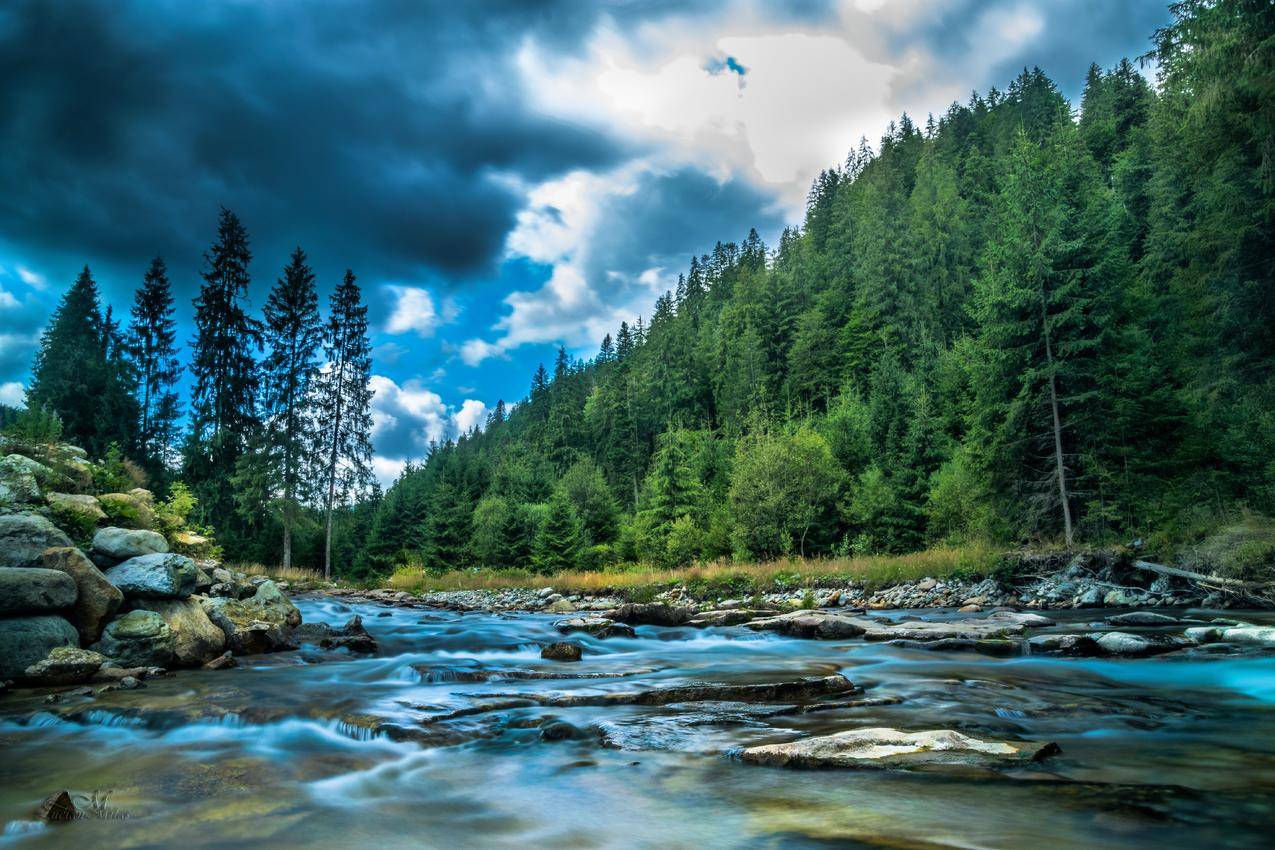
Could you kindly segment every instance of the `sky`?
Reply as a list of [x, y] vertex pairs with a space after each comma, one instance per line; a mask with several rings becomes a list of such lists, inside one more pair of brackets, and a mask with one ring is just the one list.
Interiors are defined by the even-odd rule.
[[181, 0], [7, 0], [0, 8], [0, 403], [20, 404], [41, 329], [81, 266], [89, 264], [107, 302], [124, 315], [151, 257], [165, 256], [174, 286], [181, 341], [191, 339], [191, 303], [221, 205], [236, 211], [253, 240], [253, 307], [258, 310], [295, 245], [308, 252], [324, 299], [346, 268], [355, 270], [368, 303], [374, 353], [375, 472], [386, 484], [433, 442], [481, 425], [496, 401], [522, 399], [538, 362], [551, 363], [559, 344], [581, 359], [593, 356], [604, 334], [645, 313], [688, 263], [719, 241], [741, 241], [752, 226], [772, 245], [785, 224], [800, 224], [807, 188], [820, 170], [840, 163], [862, 135], [872, 142], [905, 110], [918, 121], [1037, 64], [1077, 103], [1086, 68], [1145, 54], [1151, 33], [1169, 19], [1165, 0], [798, 0], [426, 2], [415, 0], [232, 0], [195, 4]]

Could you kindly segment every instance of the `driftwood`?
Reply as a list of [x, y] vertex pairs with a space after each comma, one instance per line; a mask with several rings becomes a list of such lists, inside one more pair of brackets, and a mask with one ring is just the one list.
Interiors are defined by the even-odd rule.
[[1212, 590], [1260, 600], [1270, 603], [1275, 596], [1275, 582], [1250, 581], [1205, 574], [1170, 566], [1162, 565], [1142, 560], [1135, 560], [1133, 566], [1138, 569], [1167, 576], [1185, 579]]

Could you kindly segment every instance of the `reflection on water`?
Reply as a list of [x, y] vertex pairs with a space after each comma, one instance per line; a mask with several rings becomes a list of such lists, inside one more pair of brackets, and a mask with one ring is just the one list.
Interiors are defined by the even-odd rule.
[[[934, 653], [852, 641], [804, 641], [739, 630], [639, 627], [637, 639], [572, 637], [585, 647], [585, 661], [568, 665], [540, 660], [539, 645], [559, 639], [549, 616], [459, 614], [355, 605], [324, 599], [301, 602], [305, 619], [338, 625], [356, 611], [382, 646], [379, 657], [361, 658], [314, 649], [256, 659], [234, 672], [184, 672], [141, 689], [44, 705], [41, 695], [15, 695], [0, 704], [0, 748], [5, 754], [0, 799], [3, 847], [530, 847], [772, 848], [845, 846], [926, 848], [1265, 847], [1275, 814], [1275, 660], [1269, 655], [1180, 655], [1142, 660], [996, 659], [965, 653]], [[872, 771], [800, 772], [743, 765], [728, 756], [734, 748], [865, 726], [956, 729], [978, 736], [1054, 740], [1062, 756], [995, 780]], [[706, 703], [651, 707], [626, 705], [545, 708], [526, 695], [626, 691], [698, 681], [753, 683], [843, 673], [875, 697], [901, 697], [901, 703], [795, 715], [776, 706]], [[104, 812], [130, 816], [43, 827], [31, 821], [32, 808], [48, 793], [63, 786], [77, 793], [110, 791]]]

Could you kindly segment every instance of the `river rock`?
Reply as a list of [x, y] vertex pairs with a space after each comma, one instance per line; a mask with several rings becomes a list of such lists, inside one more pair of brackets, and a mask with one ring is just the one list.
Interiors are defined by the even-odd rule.
[[156, 612], [145, 610], [133, 610], [110, 622], [105, 629], [101, 639], [91, 648], [111, 658], [116, 666], [127, 667], [170, 666], [175, 656], [176, 637], [162, 616]]
[[985, 639], [943, 638], [936, 640], [923, 640], [893, 639], [885, 642], [886, 645], [909, 649], [916, 649], [930, 651], [954, 651], [975, 652], [985, 655], [999, 657], [1008, 657], [1020, 654], [1022, 642], [1003, 639]]
[[36, 812], [37, 817], [42, 821], [51, 822], [64, 822], [76, 819], [79, 815], [77, 810], [68, 791], [61, 790], [50, 795], [42, 801]]
[[582, 659], [582, 650], [578, 645], [567, 642], [554, 642], [543, 647], [541, 651], [541, 657], [545, 659], [568, 662], [576, 662]]
[[356, 614], [351, 617], [340, 630], [320, 641], [320, 646], [329, 649], [346, 649], [352, 652], [370, 654], [377, 652], [378, 646], [374, 638], [368, 633], [363, 625], [361, 616]]
[[42, 660], [52, 650], [58, 647], [79, 647], [79, 636], [74, 627], [62, 617], [46, 615], [0, 619], [0, 680], [20, 678], [28, 667]]
[[612, 610], [603, 613], [606, 618], [631, 625], [679, 626], [685, 624], [697, 613], [695, 608], [687, 607], [676, 607], [661, 603], [626, 603]]
[[831, 695], [859, 690], [856, 685], [842, 675], [804, 678], [770, 683], [749, 684], [705, 683], [653, 688], [645, 690], [598, 693], [552, 693], [536, 692], [490, 695], [554, 707], [605, 706], [622, 705], [658, 706], [694, 702], [723, 702], [779, 704], [810, 701]]
[[237, 661], [231, 651], [227, 651], [203, 664], [203, 669], [217, 671], [215, 670], [231, 669], [237, 666]]
[[1039, 761], [1060, 751], [1055, 743], [983, 741], [952, 730], [905, 732], [887, 727], [853, 730], [786, 743], [749, 747], [739, 754], [743, 761], [756, 764], [800, 768], [921, 768], [974, 766], [981, 767], [1009, 767]]
[[986, 622], [1015, 624], [1030, 628], [1036, 628], [1047, 627], [1055, 625], [1055, 621], [1045, 616], [1029, 612], [1007, 611], [997, 611], [982, 619]]
[[576, 605], [564, 598], [560, 597], [549, 602], [545, 608], [548, 613], [570, 613], [576, 610]]
[[91, 547], [95, 552], [118, 561], [123, 561], [140, 556], [168, 552], [169, 548], [166, 539], [157, 532], [141, 529], [134, 529], [115, 527], [108, 527], [99, 530], [94, 536]]
[[1221, 642], [1267, 646], [1275, 646], [1275, 627], [1266, 627], [1250, 625], [1232, 626], [1220, 625], [1222, 626], [1207, 626], [1188, 628], [1185, 634], [1188, 639], [1198, 643], [1210, 643]]
[[1075, 634], [1048, 634], [1034, 636], [1028, 639], [1028, 645], [1031, 653], [1050, 654], [1077, 657], [1089, 657], [1102, 654], [1102, 649], [1094, 638], [1087, 635]]
[[70, 607], [75, 603], [77, 592], [75, 581], [66, 573], [51, 569], [10, 567], [0, 569], [0, 614], [5, 615], [42, 613]]
[[225, 635], [227, 647], [237, 655], [250, 655], [297, 648], [289, 627], [276, 609], [273, 613], [255, 602], [255, 597], [245, 600], [239, 600], [226, 597], [210, 597], [202, 600], [201, 604], [209, 618]]
[[1141, 657], [1173, 651], [1189, 645], [1189, 641], [1172, 636], [1153, 634], [1134, 634], [1126, 632], [1112, 631], [1094, 637], [1097, 643], [1105, 655], [1125, 657]]
[[80, 633], [82, 644], [87, 645], [96, 642], [106, 624], [116, 612], [123, 600], [123, 595], [79, 549], [72, 547], [54, 547], [46, 550], [41, 556], [40, 566], [45, 569], [62, 571], [71, 577], [77, 588], [77, 597], [68, 617]]
[[576, 631], [585, 632], [599, 638], [620, 637], [635, 637], [636, 634], [632, 626], [603, 617], [574, 617], [555, 622], [554, 627], [560, 632], [565, 634]]
[[868, 621], [868, 627], [864, 634], [865, 639], [873, 641], [898, 639], [920, 641], [929, 641], [950, 639], [969, 640], [982, 640], [1004, 638], [1021, 634], [1024, 629], [1022, 625], [1015, 623], [990, 621], [986, 619], [965, 619], [950, 621], [913, 621], [898, 623], [881, 623]]
[[107, 660], [105, 656], [95, 651], [67, 646], [53, 648], [42, 660], [26, 668], [23, 677], [28, 683], [39, 686], [66, 685], [82, 683], [91, 680]]
[[73, 545], [69, 537], [45, 517], [27, 514], [0, 516], [0, 568], [11, 567], [38, 567], [42, 552], [51, 547], [69, 547]]
[[134, 604], [137, 610], [153, 611], [161, 616], [173, 634], [174, 663], [183, 666], [199, 666], [225, 651], [226, 637], [221, 629], [213, 624], [198, 601], [194, 599], [139, 599]]
[[802, 638], [827, 639], [839, 639], [864, 635], [869, 628], [875, 627], [875, 623], [869, 620], [821, 610], [807, 609], [780, 615], [755, 619], [744, 624], [747, 628], [757, 631], [771, 631]]
[[1170, 626], [1180, 624], [1180, 620], [1174, 617], [1149, 611], [1135, 611], [1112, 616], [1107, 618], [1105, 622], [1112, 625], [1121, 626]]
[[186, 598], [196, 591], [197, 584], [197, 570], [193, 561], [188, 557], [173, 553], [154, 553], [133, 557], [105, 571], [106, 578], [129, 598]]
[[754, 620], [767, 618], [775, 614], [775, 610], [769, 609], [730, 608], [713, 610], [699, 613], [687, 621], [687, 625], [697, 627], [720, 627], [742, 625]]
[[106, 515], [96, 497], [86, 494], [70, 494], [58, 492], [51, 492], [46, 495], [46, 499], [51, 508], [58, 513], [78, 518], [88, 526], [92, 527], [106, 520]]
[[265, 613], [261, 618], [271, 622], [278, 622], [291, 628], [301, 624], [302, 618], [299, 610], [278, 587], [272, 580], [266, 580], [259, 583], [250, 603]]

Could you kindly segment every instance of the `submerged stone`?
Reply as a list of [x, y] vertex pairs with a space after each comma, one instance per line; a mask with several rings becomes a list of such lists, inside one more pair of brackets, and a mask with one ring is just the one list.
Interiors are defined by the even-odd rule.
[[888, 727], [853, 730], [786, 743], [745, 748], [740, 755], [743, 761], [755, 764], [801, 768], [896, 768], [905, 769], [952, 766], [1011, 767], [1041, 760], [1060, 751], [1056, 744], [1044, 742], [1012, 742], [980, 740], [952, 730], [905, 732]]

